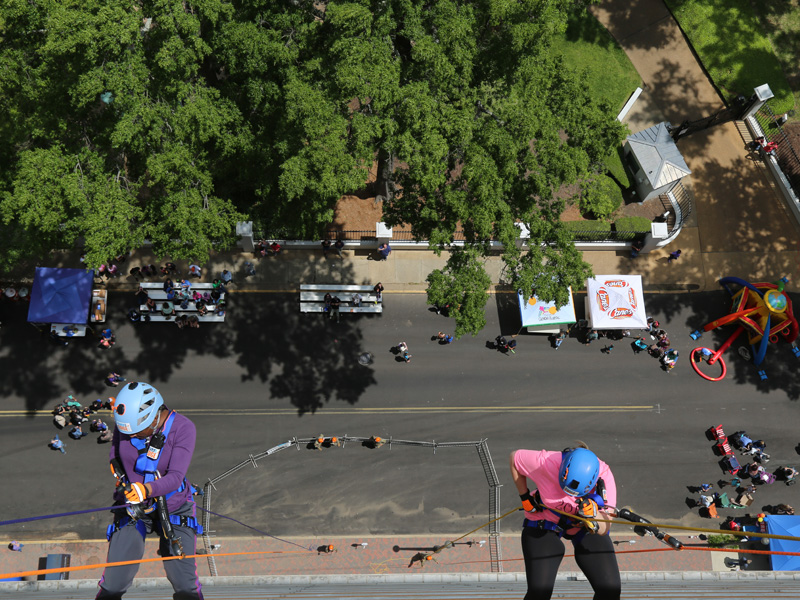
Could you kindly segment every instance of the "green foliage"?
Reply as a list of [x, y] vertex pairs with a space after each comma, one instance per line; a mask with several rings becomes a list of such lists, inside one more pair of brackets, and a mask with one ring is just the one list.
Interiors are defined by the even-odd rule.
[[777, 57], [755, 13], [749, 0], [666, 0], [669, 6], [715, 84], [730, 98], [740, 95], [751, 97], [754, 88], [765, 83], [769, 84], [776, 97], [770, 101], [770, 106], [777, 115], [795, 107], [791, 89]]
[[554, 51], [562, 54], [565, 62], [568, 66], [581, 72], [583, 81], [594, 98], [605, 100], [618, 113], [634, 91], [641, 83], [641, 78], [625, 52], [597, 19], [586, 10], [579, 10], [568, 15], [567, 30], [562, 34], [554, 36], [552, 42]]
[[[628, 70], [608, 36], [596, 27], [590, 40], [584, 0], [409, 0], [249, 1], [204, 0], [189, 4], [172, 0], [132, 5], [122, 0], [22, 1], [1, 2], [0, 105], [7, 118], [0, 122], [0, 221], [21, 240], [17, 247], [36, 254], [85, 239], [89, 267], [150, 239], [157, 253], [203, 261], [212, 249], [231, 245], [236, 220], [252, 217], [260, 228], [286, 229], [312, 238], [330, 221], [338, 198], [363, 188], [377, 156], [385, 157], [393, 196], [384, 202], [384, 219], [390, 224], [409, 223], [417, 239], [427, 239], [438, 253], [449, 248], [457, 228], [466, 231], [466, 249], [457, 251], [442, 275], [460, 290], [459, 334], [476, 332], [487, 282], [481, 259], [489, 254], [488, 238], [502, 240], [509, 283], [536, 289], [543, 302], [559, 298], [589, 271], [559, 218], [562, 205], [554, 193], [593, 172], [619, 144], [626, 129], [614, 119], [621, 92], [600, 90], [604, 82], [581, 71], [593, 44], [624, 72]], [[566, 34], [569, 16], [577, 14], [584, 32], [570, 41], [581, 45], [578, 55], [551, 45]], [[515, 245], [519, 222], [531, 231], [530, 245], [522, 251]]]
[[456, 340], [467, 333], [475, 336], [486, 326], [485, 307], [488, 297], [487, 293], [491, 284], [491, 279], [485, 272], [482, 262], [482, 254], [474, 245], [463, 248], [453, 249], [444, 268], [432, 271], [427, 277], [428, 285], [427, 295], [428, 303], [441, 306], [450, 305], [449, 315], [455, 320], [455, 335]]
[[623, 164], [623, 148], [621, 145], [616, 148], [603, 160], [603, 164], [607, 170], [606, 174], [615, 179], [621, 189], [627, 189], [631, 187], [632, 183], [630, 180], [628, 171]]
[[[201, 74], [211, 49], [202, 30], [230, 13], [230, 6], [220, 0], [207, 0], [191, 8], [175, 1], [152, 4], [141, 10], [119, 0], [86, 0], [75, 3], [6, 3], [0, 6], [0, 22], [4, 23], [0, 60], [5, 77], [0, 78], [0, 102], [10, 119], [1, 124], [6, 143], [0, 153], [0, 217], [8, 228], [19, 232], [21, 247], [34, 256], [84, 240], [87, 266], [96, 266], [153, 238], [156, 252], [204, 261], [213, 245], [222, 248], [232, 242], [234, 222], [241, 217], [228, 201], [214, 196], [215, 182], [230, 159], [250, 143], [241, 115], [233, 101], [222, 97]], [[150, 30], [143, 30], [144, 18], [152, 19]], [[100, 99], [108, 91], [111, 103]]]
[[645, 217], [635, 216], [623, 217], [615, 220], [614, 224], [616, 231], [635, 232], [650, 232], [651, 228], [651, 220]]
[[736, 536], [724, 534], [712, 534], [708, 535], [707, 542], [710, 547], [723, 547], [731, 545], [738, 545], [738, 539]]
[[622, 204], [623, 200], [622, 193], [616, 182], [606, 175], [597, 174], [584, 183], [579, 201], [579, 205], [582, 213], [592, 215], [598, 219], [603, 220], [607, 218], [617, 210]]

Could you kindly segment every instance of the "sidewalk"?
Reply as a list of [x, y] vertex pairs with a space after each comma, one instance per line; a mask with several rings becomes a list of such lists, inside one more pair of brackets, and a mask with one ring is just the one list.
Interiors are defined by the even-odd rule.
[[[301, 547], [270, 538], [213, 538], [213, 543], [221, 545], [214, 554], [245, 552], [276, 552], [243, 556], [216, 556], [215, 561], [218, 576], [300, 575], [415, 573], [486, 573], [491, 571], [488, 542], [481, 547], [478, 542], [489, 538], [480, 532], [435, 555], [435, 561], [426, 561], [422, 568], [417, 562], [409, 569], [410, 558], [418, 552], [430, 552], [432, 548], [456, 537], [452, 535], [383, 537], [369, 536], [354, 538], [286, 538]], [[653, 537], [642, 538], [620, 526], [614, 536], [620, 570], [635, 572], [668, 571], [727, 571], [722, 558], [731, 554], [691, 551], [673, 551]], [[79, 542], [26, 542], [22, 552], [0, 551], [0, 574], [37, 569], [39, 558], [51, 553], [71, 554], [71, 566], [98, 564], [106, 560], [106, 540], [90, 540]], [[501, 536], [503, 573], [524, 572], [518, 532], [514, 531]], [[163, 566], [158, 562], [142, 563], [137, 578], [163, 577]], [[69, 579], [99, 580], [102, 568], [71, 572]], [[566, 556], [561, 567], [561, 572], [580, 572], [573, 558], [571, 545], [567, 544]], [[197, 557], [199, 577], [211, 576], [208, 558]], [[148, 536], [144, 558], [155, 558], [157, 545], [154, 536]], [[315, 551], [320, 545], [334, 544], [336, 552], [321, 554]], [[682, 538], [686, 543], [699, 541]], [[474, 541], [472, 547], [462, 542]], [[763, 567], [754, 563], [753, 570]], [[657, 552], [641, 552], [653, 548]], [[764, 558], [764, 569], [769, 569]]]
[[[717, 279], [726, 276], [737, 276], [752, 281], [774, 281], [783, 276], [789, 276], [788, 291], [800, 290], [800, 229], [784, 204], [763, 164], [746, 149], [740, 123], [726, 123], [686, 137], [677, 144], [692, 173], [688, 183], [694, 197], [694, 211], [692, 217], [670, 249], [682, 249], [683, 256], [672, 268], [676, 284], [698, 284], [700, 290], [717, 289]], [[687, 120], [695, 120], [719, 111], [724, 105], [662, 0], [607, 0], [601, 5], [591, 10], [623, 48], [642, 78], [644, 92], [625, 121], [634, 133], [666, 119], [675, 125]], [[655, 284], [659, 278], [650, 268], [664, 266], [653, 255], [641, 271], [647, 284]], [[748, 97], [753, 90], [741, 90]]]

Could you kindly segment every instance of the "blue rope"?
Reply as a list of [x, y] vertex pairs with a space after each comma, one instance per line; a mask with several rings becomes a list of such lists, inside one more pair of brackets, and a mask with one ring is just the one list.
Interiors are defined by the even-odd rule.
[[198, 505], [197, 508], [212, 515], [222, 518], [230, 520], [247, 528], [266, 536], [282, 542], [296, 546], [309, 551], [313, 551], [313, 548], [306, 547], [291, 541], [283, 539], [245, 524], [231, 517], [220, 514], [204, 508]]
[[0, 526], [48, 519], [69, 516], [84, 514], [94, 512], [107, 511], [125, 508], [126, 505], [117, 505], [115, 506], [91, 509], [47, 515], [10, 520], [0, 521]]
[[[50, 519], [55, 518], [71, 516], [96, 512], [116, 510], [125, 508], [126, 504], [113, 506], [61, 513], [10, 520], [0, 521], [0, 526]], [[285, 543], [293, 545], [306, 550], [312, 551], [312, 549], [288, 540], [283, 539], [260, 530], [231, 517], [223, 515], [201, 507], [202, 506], [196, 506], [201, 510], [218, 517], [230, 520], [236, 523], [263, 535]]]

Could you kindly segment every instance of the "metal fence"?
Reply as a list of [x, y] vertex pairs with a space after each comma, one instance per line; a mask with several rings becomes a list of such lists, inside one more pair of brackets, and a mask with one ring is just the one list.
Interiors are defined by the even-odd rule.
[[[491, 567], [491, 572], [502, 572], [502, 559], [499, 541], [499, 532], [497, 519], [499, 518], [499, 490], [501, 485], [490, 456], [486, 439], [478, 441], [456, 442], [414, 441], [387, 438], [379, 443], [387, 446], [390, 450], [395, 446], [411, 446], [431, 448], [435, 454], [437, 449], [459, 447], [474, 448], [478, 451], [480, 462], [486, 476], [490, 490], [489, 513], [489, 536]], [[216, 485], [229, 476], [249, 466], [257, 468], [259, 461], [279, 452], [291, 448], [301, 449], [313, 447], [318, 438], [295, 438], [255, 455], [251, 454], [243, 461], [215, 477], [207, 480], [203, 487], [203, 504], [202, 525], [204, 530], [203, 539], [211, 576], [217, 576], [217, 569], [214, 557], [211, 536], [211, 494], [217, 491]], [[336, 445], [344, 447], [349, 443], [354, 444], [367, 445], [376, 443], [374, 437], [363, 437], [343, 436], [337, 438]], [[326, 443], [332, 446], [332, 438], [326, 438]]]
[[754, 115], [762, 130], [767, 141], [777, 143], [778, 147], [775, 154], [779, 166], [788, 180], [795, 194], [800, 197], [800, 156], [797, 149], [793, 147], [778, 117], [777, 118], [768, 104], [764, 104]]
[[[650, 231], [621, 231], [614, 229], [611, 223], [606, 223], [607, 227], [598, 227], [597, 222], [591, 221], [581, 227], [582, 222], [574, 222], [569, 226], [574, 240], [578, 242], [595, 242], [600, 243], [629, 242], [643, 238]], [[326, 231], [323, 239], [350, 241], [377, 241], [376, 232], [372, 230], [331, 230]], [[254, 239], [297, 241], [309, 241], [307, 237], [287, 231], [260, 231], [254, 233]], [[396, 242], [426, 242], [415, 238], [411, 230], [401, 230], [393, 229], [391, 241]], [[453, 242], [464, 242], [467, 238], [464, 231], [458, 230], [453, 233]]]
[[670, 235], [676, 231], [681, 229], [688, 218], [692, 213], [693, 205], [691, 196], [687, 189], [683, 186], [681, 182], [677, 182], [679, 183], [669, 192], [675, 205], [676, 211], [670, 211], [670, 215], [667, 222]]

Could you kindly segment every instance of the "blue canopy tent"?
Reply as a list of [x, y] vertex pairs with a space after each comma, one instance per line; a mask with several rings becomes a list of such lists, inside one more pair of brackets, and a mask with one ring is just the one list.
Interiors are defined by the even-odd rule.
[[89, 308], [92, 296], [93, 272], [80, 269], [37, 267], [31, 292], [28, 322], [45, 324], [44, 323], [74, 324], [85, 325], [89, 317]]
[[[787, 536], [800, 537], [800, 516], [791, 515], [770, 515], [767, 519], [767, 533]], [[800, 571], [800, 556], [770, 555], [771, 565], [773, 571]], [[800, 552], [800, 541], [796, 541], [776, 539], [770, 539], [770, 550], [784, 552]]]

